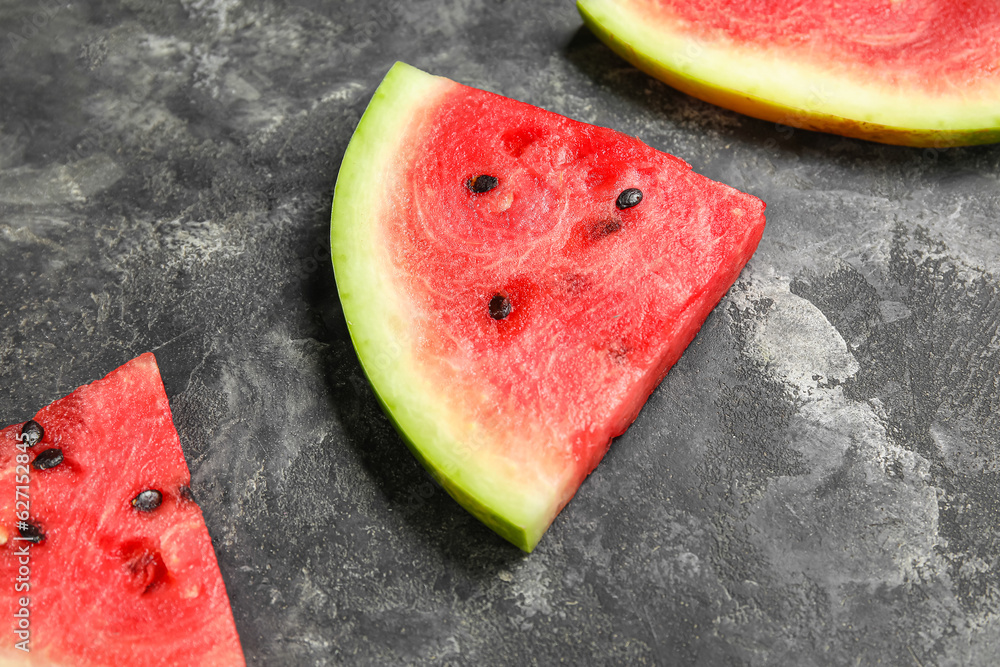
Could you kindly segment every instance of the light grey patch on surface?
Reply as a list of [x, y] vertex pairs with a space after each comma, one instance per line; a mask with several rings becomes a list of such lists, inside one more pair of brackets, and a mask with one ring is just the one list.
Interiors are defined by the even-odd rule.
[[911, 317], [912, 312], [905, 304], [898, 301], [888, 300], [884, 300], [879, 303], [879, 308], [883, 321], [888, 324]]
[[763, 365], [777, 378], [803, 391], [807, 391], [819, 383], [826, 383], [832, 380], [843, 381], [856, 373], [859, 367], [842, 336], [813, 304], [789, 291], [787, 279], [757, 289], [752, 296], [757, 300], [769, 300], [770, 304], [756, 330], [754, 351]]
[[787, 385], [798, 407], [785, 432], [786, 446], [802, 454], [806, 473], [770, 479], [762, 494], [748, 501], [746, 523], [752, 543], [769, 565], [768, 570], [783, 586], [816, 587], [824, 591], [824, 616], [839, 618], [848, 613], [859, 590], [892, 590], [916, 581], [946, 577], [947, 565], [938, 551], [944, 542], [938, 532], [938, 493], [929, 474], [929, 461], [891, 441], [877, 406], [847, 398], [842, 385], [861, 369], [840, 334], [811, 302], [788, 293], [788, 281], [775, 276], [755, 276], [748, 289], [734, 301], [744, 310], [762, 302], [769, 305], [761, 318], [742, 320], [752, 331], [746, 351], [757, 358], [764, 370]]
[[89, 198], [109, 188], [123, 177], [124, 171], [116, 162], [106, 155], [94, 155], [74, 163], [50, 166], [45, 168], [20, 167], [0, 172], [0, 204], [31, 206], [61, 205], [86, 202]]
[[946, 462], [955, 470], [975, 474], [1000, 474], [1000, 452], [985, 442], [975, 425], [951, 419], [947, 420], [938, 420], [931, 424], [929, 431], [935, 444]]

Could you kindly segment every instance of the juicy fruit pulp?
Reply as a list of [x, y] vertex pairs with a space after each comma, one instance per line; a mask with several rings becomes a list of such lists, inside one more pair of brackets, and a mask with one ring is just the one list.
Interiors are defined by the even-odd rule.
[[[27, 600], [27, 653], [13, 646], [26, 637], [8, 633], [0, 649], [0, 662], [85, 666], [105, 665], [160, 666], [188, 665], [231, 666], [245, 664], [224, 586], [200, 509], [191, 499], [189, 475], [154, 356], [146, 353], [108, 375], [43, 408], [28, 425], [28, 433], [40, 424], [43, 437], [29, 448], [20, 424], [0, 430], [0, 571], [2, 611], [9, 624]], [[62, 460], [42, 468], [28, 466], [53, 449], [61, 450]], [[144, 508], [134, 507], [135, 498], [144, 498]]]
[[807, 0], [699, 0], [578, 0], [577, 6], [588, 26], [619, 55], [652, 75], [693, 96], [746, 114], [788, 125], [888, 143], [919, 146], [942, 146], [1000, 142], [1000, 13], [994, 0]]
[[[603, 456], [612, 438], [623, 432], [752, 254], [764, 228], [762, 201], [693, 173], [686, 163], [615, 131], [580, 123], [529, 105], [462, 85], [397, 63], [377, 90], [347, 150], [336, 187], [332, 218], [333, 262], [345, 316], [361, 362], [380, 400], [417, 457], [452, 496], [503, 537], [530, 552], [556, 515]], [[489, 189], [469, 185], [489, 175]]]

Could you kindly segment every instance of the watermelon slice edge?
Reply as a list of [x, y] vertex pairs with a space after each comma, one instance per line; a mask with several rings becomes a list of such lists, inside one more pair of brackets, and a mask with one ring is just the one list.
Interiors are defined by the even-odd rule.
[[[190, 478], [154, 355], [146, 353], [41, 409], [32, 420], [44, 428], [43, 438], [30, 449], [20, 445], [21, 423], [0, 430], [0, 573], [6, 587], [0, 599], [7, 618], [19, 622], [16, 615], [28, 599], [27, 642], [18, 648], [13, 640], [0, 647], [1, 663], [89, 666], [124, 664], [146, 667], [192, 664], [238, 667], [245, 664], [224, 584], [201, 511], [190, 492]], [[59, 463], [46, 468], [23, 463], [47, 459], [42, 452], [60, 450]], [[40, 539], [28, 544], [20, 512], [25, 510]]]
[[[995, 40], [980, 43], [981, 58], [952, 64], [946, 71], [925, 43], [934, 37], [933, 30], [950, 30], [954, 24], [948, 16], [909, 27], [903, 19], [893, 26], [924, 30], [911, 48], [891, 49], [891, 40], [905, 38], [895, 34], [843, 35], [854, 19], [860, 32], [880, 20], [879, 13], [911, 5], [942, 6], [942, 11], [961, 12], [957, 5], [979, 5], [988, 12], [987, 3], [963, 2], [951, 7], [937, 0], [901, 3], [843, 3], [842, 13], [857, 11], [857, 15], [840, 16], [836, 26], [831, 15], [838, 11], [825, 3], [773, 2], [762, 8], [755, 3], [734, 4], [724, 2], [680, 3], [669, 0], [577, 0], [577, 7], [587, 27], [612, 50], [638, 68], [689, 95], [744, 114], [785, 125], [892, 144], [932, 148], [1000, 142], [1000, 57]], [[982, 35], [993, 35], [1000, 25], [993, 5], [990, 28], [982, 28]], [[970, 38], [953, 46], [954, 52], [974, 48], [977, 42]], [[795, 11], [808, 15], [801, 19], [788, 17]], [[749, 17], [737, 12], [757, 13]], [[736, 16], [725, 15], [732, 8]]]
[[[344, 315], [361, 364], [382, 406], [415, 456], [450, 495], [494, 531], [529, 552], [604, 454], [612, 438], [623, 432], [755, 250], [764, 226], [762, 201], [694, 173], [685, 162], [614, 131], [582, 123], [396, 63], [376, 91], [345, 154], [335, 191], [330, 229], [333, 263]], [[638, 184], [645, 195], [636, 207], [616, 207], [618, 194]], [[499, 186], [481, 194], [469, 186], [481, 173], [499, 177]], [[487, 304], [500, 296], [511, 302], [510, 314], [494, 319]]]

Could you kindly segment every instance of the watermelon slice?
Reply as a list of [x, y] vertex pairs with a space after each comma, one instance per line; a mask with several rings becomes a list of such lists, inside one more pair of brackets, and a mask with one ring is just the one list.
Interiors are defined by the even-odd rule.
[[76, 667], [121, 665], [172, 667], [178, 665], [228, 666], [245, 665], [224, 585], [202, 515], [190, 492], [190, 478], [154, 356], [148, 353], [42, 409], [31, 421], [0, 430], [0, 578], [6, 631], [0, 649], [0, 664], [72, 665]]
[[644, 71], [697, 98], [756, 117], [798, 127], [888, 143], [918, 146], [943, 146], [1000, 142], [1000, 10], [995, 0], [699, 0], [577, 0], [578, 9], [591, 30], [621, 56]]
[[764, 228], [762, 201], [694, 173], [685, 162], [617, 132], [580, 122], [397, 63], [379, 86], [346, 151], [335, 190], [331, 230], [333, 262], [344, 313], [361, 363], [383, 406], [419, 460], [454, 498], [498, 533], [527, 552], [533, 549], [551, 522], [604, 455], [612, 438], [623, 432], [755, 250]]

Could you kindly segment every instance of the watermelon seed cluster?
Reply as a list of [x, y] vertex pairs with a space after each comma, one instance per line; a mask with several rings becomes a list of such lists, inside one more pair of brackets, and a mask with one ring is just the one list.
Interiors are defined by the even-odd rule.
[[[64, 460], [64, 453], [60, 448], [52, 447], [44, 450], [37, 454], [31, 464], [34, 469], [40, 471], [51, 469], [61, 464]], [[132, 506], [139, 512], [151, 512], [157, 509], [162, 503], [163, 497], [160, 491], [153, 489], [147, 489], [138, 494], [131, 502]], [[36, 446], [44, 437], [44, 428], [34, 420], [29, 420], [21, 427], [21, 441], [29, 448]], [[41, 543], [45, 538], [45, 533], [37, 523], [30, 521], [24, 521], [18, 523], [18, 531], [21, 538], [36, 544]], [[186, 500], [193, 501], [193, 495], [186, 485], [181, 487], [179, 495]]]
[[488, 192], [498, 187], [499, 181], [497, 177], [488, 175], [479, 175], [469, 179], [466, 184], [467, 188], [474, 193], [481, 194]]
[[[44, 436], [44, 429], [39, 423], [32, 419], [24, 423], [21, 429], [21, 442], [30, 448], [38, 444]], [[39, 525], [30, 521], [18, 521], [18, 531], [21, 538], [35, 544], [41, 543], [45, 539], [45, 535]], [[52, 448], [41, 452], [31, 464], [37, 470], [43, 469], [57, 465], [62, 461], [62, 451], [56, 448]], [[41, 468], [35, 463], [42, 458]], [[54, 461], [50, 465], [46, 465], [46, 461]], [[57, 454], [51, 454], [54, 450]]]
[[616, 199], [616, 207], [621, 210], [631, 208], [637, 205], [642, 201], [643, 195], [640, 189], [634, 188], [629, 188], [622, 191]]

